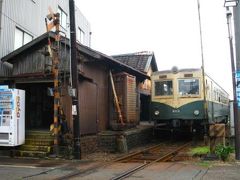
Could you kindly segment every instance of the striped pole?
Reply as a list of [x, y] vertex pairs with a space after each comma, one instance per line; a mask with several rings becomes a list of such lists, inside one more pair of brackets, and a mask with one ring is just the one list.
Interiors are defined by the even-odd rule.
[[59, 147], [58, 149], [59, 141], [59, 119], [58, 121], [59, 107], [60, 98], [59, 87], [59, 67], [58, 69], [59, 63], [59, 57], [58, 59], [59, 52], [58, 54], [59, 48], [59, 44], [60, 36], [59, 31], [60, 27], [59, 22], [59, 14], [58, 12], [55, 16], [54, 23], [56, 28], [55, 35], [55, 44], [53, 60], [53, 67], [54, 85], [54, 152], [57, 156], [59, 153]]
[[58, 149], [59, 141], [59, 122], [58, 118], [59, 112], [60, 96], [59, 89], [59, 67], [58, 69], [59, 63], [59, 56], [58, 58], [59, 53], [59, 49], [60, 33], [59, 35], [60, 30], [59, 17], [60, 17], [59, 13], [54, 14], [51, 8], [49, 7], [50, 14], [46, 17], [50, 20], [52, 20], [53, 21], [49, 24], [47, 24], [47, 19], [45, 19], [45, 20], [47, 31], [48, 32], [53, 28], [55, 27], [56, 28], [55, 33], [55, 41], [54, 45], [55, 47], [53, 49], [50, 37], [48, 37], [48, 48], [50, 56], [52, 59], [52, 69], [54, 84], [54, 123], [53, 121], [54, 127], [53, 131], [54, 133], [54, 145], [53, 150], [56, 156], [58, 156], [59, 152], [59, 147]]
[[58, 125], [59, 127], [58, 118], [58, 114], [60, 98], [59, 87], [58, 73], [59, 74], [58, 70], [58, 66], [59, 62], [58, 55], [57, 51], [54, 51], [53, 60], [53, 67], [54, 85], [54, 152], [57, 156], [59, 154], [58, 145], [59, 144], [58, 139], [59, 134], [58, 131]]

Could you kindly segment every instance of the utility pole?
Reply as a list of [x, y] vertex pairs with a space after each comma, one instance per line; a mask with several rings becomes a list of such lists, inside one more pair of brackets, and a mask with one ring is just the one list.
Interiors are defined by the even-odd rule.
[[230, 7], [226, 6], [226, 14], [228, 30], [229, 40], [230, 55], [231, 61], [232, 76], [233, 94], [233, 112], [234, 118], [235, 142], [235, 158], [238, 160], [240, 160], [240, 135], [239, 130], [238, 111], [237, 99], [236, 88], [236, 73], [234, 57], [233, 46], [233, 39], [231, 29], [232, 29], [231, 25], [232, 27], [231, 21], [232, 13], [229, 8]]
[[203, 92], [204, 108], [203, 106], [204, 110], [204, 120], [205, 118], [204, 127], [204, 139], [206, 145], [207, 143], [207, 135], [208, 131], [207, 126], [208, 114], [207, 110], [208, 106], [207, 108], [206, 95], [205, 74], [204, 56], [203, 52], [203, 48], [202, 33], [201, 19], [200, 6], [200, 2], [201, 1], [197, 0], [198, 12], [199, 29], [200, 37], [201, 52], [202, 68], [201, 66], [202, 72], [203, 82], [202, 86], [203, 84]]
[[70, 24], [70, 33], [71, 53], [71, 68], [72, 88], [73, 92], [72, 100], [73, 126], [74, 146], [74, 152], [73, 152], [75, 160], [76, 159], [81, 159], [80, 137], [80, 125], [79, 112], [78, 93], [78, 62], [76, 58], [77, 53], [76, 40], [76, 36], [75, 17], [75, 5], [74, 0], [69, 0], [69, 4]]

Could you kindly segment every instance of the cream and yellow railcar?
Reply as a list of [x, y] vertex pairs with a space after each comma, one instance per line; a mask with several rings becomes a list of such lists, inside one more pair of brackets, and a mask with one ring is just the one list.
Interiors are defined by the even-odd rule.
[[193, 126], [198, 127], [205, 124], [209, 124], [227, 121], [229, 114], [229, 110], [228, 103], [229, 95], [216, 83], [208, 76], [205, 73], [205, 78], [203, 78], [202, 69], [184, 69], [178, 70], [173, 68], [173, 70], [163, 71], [154, 72], [151, 77], [152, 82], [151, 113], [152, 120], [155, 122], [155, 128], [166, 125], [172, 128]]

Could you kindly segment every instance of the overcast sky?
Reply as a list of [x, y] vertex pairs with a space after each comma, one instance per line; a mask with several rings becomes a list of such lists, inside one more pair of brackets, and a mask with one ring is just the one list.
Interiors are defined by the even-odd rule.
[[[108, 55], [112, 55], [137, 52], [142, 51], [153, 51], [158, 65], [159, 70], [171, 69], [174, 65], [180, 68], [201, 68], [201, 54], [199, 28], [197, 0], [186, 0], [182, 1], [178, 0], [75, 0], [75, 3], [91, 24], [92, 36], [91, 48], [92, 48]], [[202, 23], [203, 43], [203, 51], [205, 66], [205, 71], [232, 96], [231, 71], [228, 38], [225, 10], [223, 6], [224, 0], [200, 0], [200, 7]]]

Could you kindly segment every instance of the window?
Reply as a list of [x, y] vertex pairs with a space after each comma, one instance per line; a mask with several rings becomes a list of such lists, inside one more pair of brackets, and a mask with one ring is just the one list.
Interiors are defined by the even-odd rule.
[[14, 50], [15, 50], [26, 44], [31, 41], [32, 41], [33, 38], [34, 37], [24, 31], [18, 28], [16, 28], [15, 31], [15, 37]]
[[81, 28], [78, 28], [77, 36], [77, 40], [82, 44], [84, 44], [85, 33], [84, 32]]
[[183, 80], [179, 80], [178, 83], [179, 90], [179, 94], [183, 96], [186, 95], [199, 95], [199, 80], [197, 79], [181, 79]]
[[155, 96], [169, 96], [173, 94], [173, 90], [172, 81], [168, 80], [170, 81], [161, 81], [155, 82]]
[[58, 8], [58, 12], [60, 15], [59, 19], [60, 17], [60, 23], [61, 27], [64, 27], [62, 28], [67, 29], [67, 15], [59, 6]]
[[23, 40], [23, 44], [27, 44], [28, 42], [32, 41], [33, 37], [30, 35], [26, 33], [24, 33]]

